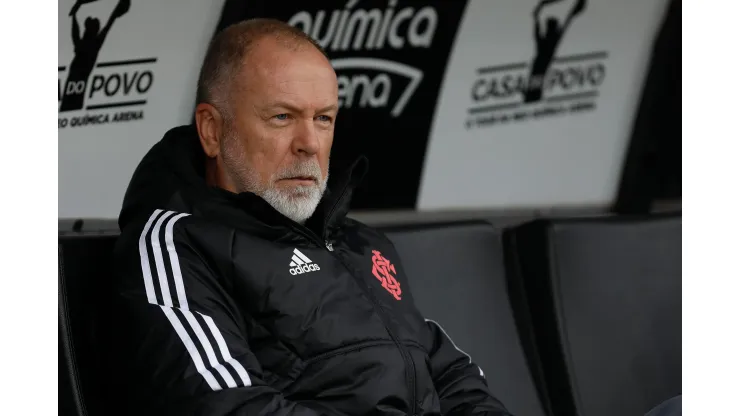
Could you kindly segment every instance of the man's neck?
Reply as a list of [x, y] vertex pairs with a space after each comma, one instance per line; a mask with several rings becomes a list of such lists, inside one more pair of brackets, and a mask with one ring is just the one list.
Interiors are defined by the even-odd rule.
[[233, 193], [239, 193], [236, 187], [230, 177], [223, 168], [222, 165], [217, 158], [207, 158], [205, 170], [205, 180], [208, 185], [221, 188]]

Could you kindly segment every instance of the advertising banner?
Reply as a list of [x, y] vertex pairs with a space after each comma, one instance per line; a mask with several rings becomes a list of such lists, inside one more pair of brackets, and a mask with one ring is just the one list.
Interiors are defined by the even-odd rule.
[[332, 169], [339, 168], [364, 153], [370, 160], [370, 171], [354, 197], [352, 209], [416, 209], [420, 210], [587, 207], [610, 205], [614, 199], [654, 39], [666, 9], [667, 0], [350, 0], [302, 1], [232, 0], [209, 2], [190, 0], [154, 0], [140, 3], [126, 0], [72, 0], [59, 2], [59, 217], [116, 218], [131, 172], [147, 150], [171, 127], [191, 122], [198, 71], [209, 40], [217, 30], [250, 17], [278, 18], [308, 33], [325, 48], [338, 75], [340, 108], [332, 154]]
[[337, 165], [364, 153], [370, 160], [370, 172], [353, 200], [354, 209], [479, 209], [589, 206], [607, 206], [615, 196], [619, 175], [653, 40], [665, 9], [666, 1], [552, 0], [471, 0], [467, 1], [427, 0], [341, 0], [316, 2], [228, 0], [218, 28], [252, 17], [275, 17], [303, 30], [325, 48], [338, 75], [340, 107], [331, 162]]
[[190, 121], [194, 104], [195, 89], [200, 64], [221, 12], [223, 1], [173, 0], [131, 1], [127, 0], [59, 0], [58, 66], [59, 218], [117, 218], [125, 191], [134, 169], [147, 150], [163, 136], [167, 129]]
[[607, 207], [615, 197], [633, 122], [648, 66], [653, 42], [666, 8], [667, 1], [610, 0], [471, 0], [467, 7], [441, 88], [432, 127], [416, 206], [420, 209]]

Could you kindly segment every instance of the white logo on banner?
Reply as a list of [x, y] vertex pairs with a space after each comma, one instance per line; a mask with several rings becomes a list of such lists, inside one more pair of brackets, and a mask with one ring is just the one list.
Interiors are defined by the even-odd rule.
[[[359, 0], [349, 0], [343, 9], [330, 11], [319, 10], [314, 17], [307, 11], [298, 12], [289, 19], [288, 24], [299, 28], [316, 40], [326, 51], [332, 51], [398, 49], [408, 47], [427, 48], [431, 45], [437, 25], [438, 18], [436, 10], [429, 6], [418, 9], [406, 7], [396, 11], [397, 1], [391, 0], [385, 10], [377, 9], [354, 9]], [[355, 106], [377, 108], [383, 108], [393, 105], [389, 113], [394, 117], [399, 116], [418, 87], [423, 77], [423, 71], [400, 62], [372, 57], [333, 58], [332, 64], [337, 71], [346, 71], [346, 74], [338, 73], [339, 99], [340, 107], [351, 108]], [[394, 105], [390, 101], [393, 84], [390, 74], [408, 78], [408, 83]], [[327, 23], [327, 15], [331, 14]]]
[[529, 62], [510, 62], [477, 68], [470, 95], [472, 101], [465, 124], [466, 128], [478, 128], [544, 118], [559, 115], [581, 113], [594, 110], [600, 87], [604, 81], [606, 74], [605, 60], [608, 56], [608, 51], [592, 51], [569, 55], [556, 55], [562, 40], [573, 22], [583, 14], [587, 4], [587, 0], [540, 0], [533, 10], [534, 54]]
[[[101, 62], [98, 57], [107, 44], [107, 39], [112, 28], [120, 25], [119, 20], [127, 20], [131, 4], [131, 0], [118, 0], [98, 3], [98, 0], [77, 0], [72, 6], [67, 16], [71, 21], [71, 31], [69, 41], [72, 42], [74, 54], [58, 67], [58, 94], [59, 108], [58, 129], [79, 127], [142, 120], [144, 116], [143, 108], [147, 102], [147, 95], [154, 81], [154, 75], [151, 68], [157, 61], [157, 57], [127, 59]], [[105, 7], [113, 7], [109, 13], [93, 14], [87, 8], [98, 7], [97, 11], [101, 12], [100, 3], [105, 12]]]

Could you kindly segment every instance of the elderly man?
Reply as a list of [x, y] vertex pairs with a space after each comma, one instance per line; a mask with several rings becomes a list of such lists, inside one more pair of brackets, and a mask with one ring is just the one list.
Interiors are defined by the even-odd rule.
[[436, 323], [426, 320], [415, 307], [400, 260], [390, 241], [378, 231], [345, 217], [353, 190], [367, 168], [362, 158], [346, 172], [333, 172], [332, 185], [327, 188], [333, 132], [338, 109], [338, 90], [336, 74], [320, 47], [300, 31], [275, 20], [251, 20], [225, 29], [211, 43], [199, 79], [195, 126], [176, 127], [151, 149], [138, 167], [128, 189], [119, 221], [122, 232], [117, 249], [115, 352], [116, 369], [113, 377], [129, 414], [226, 415], [509, 415], [489, 391], [482, 372]]

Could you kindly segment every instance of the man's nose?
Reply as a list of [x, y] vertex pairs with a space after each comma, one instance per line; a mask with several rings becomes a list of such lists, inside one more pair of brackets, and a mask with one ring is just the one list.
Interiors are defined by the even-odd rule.
[[310, 156], [316, 154], [319, 150], [320, 146], [319, 139], [313, 120], [300, 122], [296, 130], [292, 145], [293, 145], [293, 152], [297, 154], [307, 155]]

